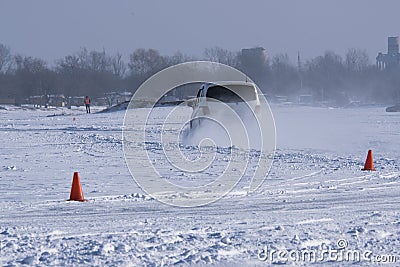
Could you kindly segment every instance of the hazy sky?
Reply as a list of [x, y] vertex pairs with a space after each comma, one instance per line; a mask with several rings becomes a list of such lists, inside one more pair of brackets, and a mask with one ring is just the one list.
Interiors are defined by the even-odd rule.
[[63, 1], [51, 0], [0, 0], [0, 42], [10, 47], [12, 52], [42, 58], [51, 62], [77, 51], [82, 47], [99, 50], [104, 49], [109, 53], [121, 52], [125, 57], [138, 48], [154, 48], [166, 55], [171, 55], [178, 50], [191, 55], [202, 56], [205, 47], [220, 46], [233, 51], [262, 45], [270, 56], [279, 53], [288, 53], [292, 61], [296, 60], [298, 50], [304, 60], [319, 55], [328, 49], [343, 55], [349, 47], [365, 48], [374, 63], [376, 54], [380, 51], [387, 52], [387, 37], [400, 35], [400, 1], [396, 0], [375, 1], [369, 0], [278, 0], [274, 1], [262, 0], [255, 1], [233, 0], [141, 0], [108, 0], [67, 0]]

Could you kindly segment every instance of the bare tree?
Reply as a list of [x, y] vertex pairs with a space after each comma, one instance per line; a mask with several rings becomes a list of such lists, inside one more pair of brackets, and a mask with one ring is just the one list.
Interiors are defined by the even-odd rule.
[[113, 74], [119, 77], [123, 77], [126, 71], [126, 65], [124, 61], [122, 59], [122, 55], [119, 53], [116, 54], [116, 55], [111, 58], [112, 70]]
[[30, 73], [35, 74], [45, 71], [47, 68], [47, 64], [43, 59], [29, 57], [18, 55], [15, 56], [15, 61], [17, 69], [17, 71], [25, 71]]
[[298, 79], [298, 73], [295, 67], [290, 64], [289, 57], [287, 54], [279, 54], [272, 57], [271, 70], [271, 77], [270, 79], [273, 87], [273, 91], [277, 94], [282, 94], [286, 95], [292, 93], [294, 89], [300, 89], [300, 87], [297, 83]]
[[65, 58], [56, 62], [57, 66], [58, 67], [64, 70], [68, 69], [69, 70], [76, 69], [80, 68], [79, 58], [77, 56], [73, 55], [67, 55], [69, 56], [65, 56]]
[[366, 51], [361, 49], [352, 48], [347, 51], [346, 56], [345, 62], [346, 66], [349, 71], [359, 72], [363, 71], [367, 69], [369, 65], [369, 57]]
[[99, 52], [94, 50], [89, 52], [86, 48], [84, 48], [77, 54], [79, 65], [80, 67], [94, 72], [103, 72], [110, 71], [111, 69], [111, 61], [109, 57], [107, 57], [106, 53], [104, 50]]
[[51, 79], [52, 73], [47, 67], [47, 63], [41, 59], [29, 57], [18, 55], [14, 56], [15, 64], [15, 76], [19, 90], [17, 96], [42, 95], [48, 94], [48, 93], [52, 86], [51, 82], [52, 78]]
[[171, 66], [174, 65], [178, 64], [195, 60], [195, 58], [189, 56], [179, 51], [177, 51], [173, 56], [169, 57], [167, 57], [167, 65]]
[[12, 58], [10, 51], [10, 49], [6, 46], [2, 44], [0, 44], [0, 72], [4, 73], [9, 69], [11, 64]]
[[108, 57], [107, 56], [104, 50], [100, 52], [96, 51], [91, 51], [89, 54], [89, 62], [88, 62], [91, 70], [95, 72], [104, 72], [111, 71], [112, 67], [111, 59]]
[[205, 59], [214, 62], [216, 62], [224, 64], [231, 66], [236, 66], [238, 62], [238, 60], [237, 53], [232, 52], [226, 49], [216, 46], [217, 47], [209, 48], [205, 48], [204, 53]]
[[134, 51], [130, 56], [130, 60], [128, 65], [132, 73], [138, 75], [142, 76], [149, 75], [153, 74], [167, 66], [167, 61], [165, 57], [161, 56], [157, 50], [153, 49], [148, 49], [148, 50], [140, 48]]

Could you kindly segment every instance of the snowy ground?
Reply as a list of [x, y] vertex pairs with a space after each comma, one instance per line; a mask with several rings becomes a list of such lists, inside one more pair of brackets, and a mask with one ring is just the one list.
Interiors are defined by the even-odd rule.
[[[307, 265], [326, 266], [349, 265], [364, 266], [396, 256], [399, 263], [400, 237], [400, 113], [387, 113], [380, 107], [345, 109], [277, 106], [272, 105], [277, 131], [277, 150], [270, 174], [256, 194], [246, 195], [240, 186], [218, 202], [199, 208], [175, 208], [160, 203], [145, 195], [134, 182], [127, 168], [123, 157], [121, 133], [124, 111], [87, 115], [81, 110], [37, 110], [14, 108], [0, 111], [0, 266], [10, 266], [24, 264], [46, 266], [90, 266], [119, 265], [126, 266], [195, 265], [214, 264], [218, 266], [266, 266], [272, 263], [286, 263], [290, 265]], [[268, 254], [269, 258], [262, 262], [263, 251], [294, 252], [334, 250], [338, 248], [338, 239], [348, 244], [342, 251], [357, 251], [365, 254], [373, 262], [329, 259], [309, 261]], [[85, 196], [89, 201], [85, 203], [68, 201], [73, 171], [79, 171]], [[368, 149], [373, 149], [376, 172], [361, 172]], [[158, 153], [158, 146], [153, 146], [153, 152]], [[159, 108], [161, 113], [169, 108]], [[397, 266], [393, 262], [385, 266]]]

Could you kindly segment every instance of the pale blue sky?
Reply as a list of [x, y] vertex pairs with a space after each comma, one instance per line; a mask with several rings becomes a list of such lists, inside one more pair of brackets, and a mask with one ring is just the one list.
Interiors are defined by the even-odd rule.
[[115, 0], [70, 0], [66, 1], [50, 0], [0, 0], [0, 42], [9, 46], [13, 52], [42, 58], [52, 61], [77, 51], [82, 47], [99, 50], [103, 48], [110, 53], [120, 52], [125, 56], [138, 48], [156, 48], [163, 54], [171, 55], [178, 50], [191, 55], [202, 56], [205, 47], [220, 46], [234, 51], [255, 46], [263, 46], [269, 55], [286, 52], [294, 62], [300, 50], [303, 59], [320, 55], [326, 50], [332, 50], [343, 55], [349, 47], [365, 48], [373, 61], [378, 51], [387, 52], [387, 36], [396, 36], [400, 34], [400, 1], [396, 0], [375, 1], [369, 0], [281, 0], [277, 1], [261, 0], [248, 1], [228, 0], [201, 0], [196, 1], [184, 0], [146, 0], [141, 1]]

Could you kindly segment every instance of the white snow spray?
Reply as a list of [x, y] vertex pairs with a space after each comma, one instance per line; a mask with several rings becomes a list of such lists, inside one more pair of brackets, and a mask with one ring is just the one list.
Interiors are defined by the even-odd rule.
[[[235, 113], [240, 120], [239, 121], [232, 119], [232, 114], [229, 112], [224, 112], [223, 109], [219, 109], [213, 116], [213, 119], [207, 118], [203, 118], [200, 124], [198, 124], [194, 130], [187, 126], [183, 135], [182, 142], [184, 145], [199, 146], [204, 139], [211, 139], [215, 145], [215, 146], [224, 148], [232, 146], [240, 148], [244, 148], [248, 147], [254, 150], [261, 150], [262, 146], [262, 138], [260, 128], [256, 116], [249, 106], [244, 102], [229, 106], [233, 110], [229, 110]], [[232, 136], [242, 132], [243, 126], [245, 131], [245, 135], [242, 135], [237, 138], [232, 138]], [[230, 131], [229, 133], [225, 125], [229, 124]], [[231, 142], [233, 139], [237, 142]]]
[[[138, 89], [132, 98], [125, 114], [123, 133], [123, 145], [125, 159], [134, 180], [147, 194], [165, 204], [182, 207], [202, 206], [215, 201], [227, 194], [246, 176], [248, 194], [256, 191], [266, 178], [272, 163], [275, 150], [275, 124], [269, 105], [259, 89], [241, 72], [229, 66], [217, 63], [199, 61], [201, 62], [189, 62], [173, 66], [159, 72], [144, 82]], [[173, 89], [183, 85], [196, 83], [211, 84], [218, 84], [218, 81], [224, 81], [231, 85], [252, 86], [253, 100], [256, 104], [245, 101], [228, 102], [211, 100], [207, 104], [208, 112], [191, 116], [187, 101], [171, 108], [156, 107], [157, 102]], [[244, 90], [244, 95], [237, 94], [244, 100], [248, 91]], [[222, 169], [214, 162], [224, 162]], [[199, 96], [189, 101], [200, 100]], [[194, 185], [191, 181], [197, 181]], [[250, 157], [251, 152], [255, 155]]]

